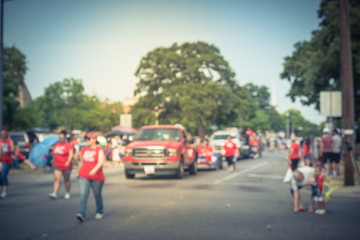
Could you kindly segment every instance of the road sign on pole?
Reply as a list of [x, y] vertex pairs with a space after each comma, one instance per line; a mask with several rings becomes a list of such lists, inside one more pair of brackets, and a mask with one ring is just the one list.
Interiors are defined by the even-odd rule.
[[132, 115], [130, 114], [120, 114], [120, 124], [121, 126], [132, 127]]
[[321, 91], [320, 94], [320, 112], [322, 116], [329, 117], [342, 117], [342, 95], [341, 91]]

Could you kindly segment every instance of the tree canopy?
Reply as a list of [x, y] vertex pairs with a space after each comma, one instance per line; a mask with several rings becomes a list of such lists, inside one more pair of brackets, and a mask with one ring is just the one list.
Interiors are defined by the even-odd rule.
[[[321, 22], [318, 30], [313, 31], [311, 40], [299, 42], [294, 45], [295, 49], [291, 56], [286, 56], [281, 78], [290, 82], [291, 88], [287, 95], [294, 101], [298, 98], [304, 105], [315, 105], [315, 108], [319, 110], [320, 106], [320, 91], [333, 90], [341, 90], [340, 67], [339, 5], [339, 1], [335, 0], [322, 0], [318, 14]], [[354, 91], [355, 114], [360, 124], [360, 29], [360, 2], [356, 0], [349, 0], [350, 10], [351, 39], [352, 43]]]
[[[175, 44], [167, 48], [161, 47], [151, 51], [142, 58], [134, 76], [139, 78], [134, 94], [140, 98], [138, 103], [134, 110], [139, 111], [139, 108], [148, 109], [140, 112], [150, 114], [156, 105], [163, 109], [159, 117], [162, 123], [174, 123], [179, 122], [184, 125], [189, 129], [203, 137], [205, 133], [210, 129], [210, 125], [226, 126], [227, 125], [240, 125], [240, 118], [247, 118], [253, 113], [249, 110], [255, 106], [249, 94], [244, 88], [240, 87], [235, 79], [235, 74], [232, 70], [229, 64], [220, 53], [219, 49], [213, 45], [202, 42], [186, 43], [181, 45]], [[142, 121], [136, 118], [139, 116], [133, 110], [136, 124], [142, 125], [151, 118], [147, 117]]]
[[15, 125], [16, 118], [16, 114], [19, 104], [16, 98], [18, 97], [19, 89], [19, 85], [22, 85], [24, 82], [24, 77], [26, 73], [26, 57], [19, 50], [14, 47], [4, 48], [3, 57], [3, 110], [4, 126], [12, 129]]

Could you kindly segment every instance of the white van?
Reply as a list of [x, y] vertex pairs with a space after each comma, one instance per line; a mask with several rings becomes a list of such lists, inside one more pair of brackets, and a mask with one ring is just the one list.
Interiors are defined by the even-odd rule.
[[[220, 130], [213, 133], [210, 138], [210, 144], [215, 148], [215, 152], [218, 153], [223, 156], [225, 154], [222, 152], [222, 148], [227, 140], [227, 138], [229, 135], [233, 137], [232, 141], [237, 145], [237, 146], [239, 150], [241, 146], [240, 137], [240, 132], [236, 130]], [[238, 158], [240, 156], [235, 156], [235, 158]]]

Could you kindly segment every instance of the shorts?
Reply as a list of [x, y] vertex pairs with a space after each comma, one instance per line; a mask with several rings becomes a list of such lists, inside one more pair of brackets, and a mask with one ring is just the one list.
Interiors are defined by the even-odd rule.
[[71, 174], [71, 171], [73, 170], [67, 170], [63, 171], [57, 168], [54, 168], [54, 171], [59, 171], [63, 173], [64, 174]]
[[332, 152], [324, 152], [322, 155], [322, 163], [324, 164], [328, 162], [328, 158], [331, 162], [332, 154]]
[[299, 161], [298, 157], [297, 159], [291, 159], [292, 172], [293, 171], [295, 171], [297, 169]]
[[330, 162], [334, 162], [338, 164], [340, 161], [340, 153], [332, 153], [331, 156]]
[[228, 165], [232, 165], [235, 163], [233, 162], [234, 156], [228, 156], [227, 155], [226, 160], [228, 163]]
[[316, 196], [313, 197], [314, 201], [317, 202], [324, 202], [323, 194], [318, 192], [316, 195]]

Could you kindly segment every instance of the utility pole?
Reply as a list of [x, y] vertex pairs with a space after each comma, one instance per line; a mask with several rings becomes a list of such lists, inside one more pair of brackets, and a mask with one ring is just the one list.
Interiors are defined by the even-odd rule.
[[0, 19], [0, 129], [4, 128], [3, 127], [3, 96], [4, 92], [3, 85], [3, 45], [4, 47], [3, 40], [3, 32], [4, 14], [4, 1], [6, 0], [1, 0], [0, 7], [1, 16]]
[[[344, 118], [345, 140], [349, 142], [352, 146], [354, 148], [354, 115], [354, 108], [353, 85], [353, 79], [352, 58], [351, 45], [350, 30], [349, 7], [348, 0], [340, 0], [340, 23], [341, 45], [341, 74], [343, 90], [343, 94], [344, 102], [343, 100]], [[351, 161], [351, 157], [349, 151], [346, 151], [345, 158], [345, 171], [344, 186], [354, 186], [354, 169]]]

